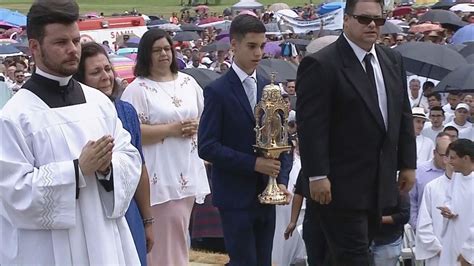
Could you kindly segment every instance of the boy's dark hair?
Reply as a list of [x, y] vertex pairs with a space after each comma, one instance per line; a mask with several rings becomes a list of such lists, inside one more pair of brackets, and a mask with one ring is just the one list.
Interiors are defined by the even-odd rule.
[[27, 15], [27, 27], [26, 25], [28, 39], [35, 39], [42, 43], [45, 33], [45, 26], [49, 24], [58, 23], [67, 25], [76, 22], [79, 18], [79, 7], [74, 0], [36, 0], [32, 5]]
[[176, 61], [176, 53], [173, 47], [173, 42], [171, 38], [167, 32], [161, 29], [150, 29], [144, 34], [140, 40], [138, 50], [135, 69], [134, 70], [134, 75], [137, 77], [148, 77], [151, 73], [150, 69], [152, 68], [152, 58], [153, 46], [156, 41], [165, 37], [171, 48], [172, 54], [170, 69], [172, 73], [176, 74], [178, 71], [178, 65]]
[[449, 130], [454, 131], [458, 134], [459, 134], [459, 133], [458, 129], [453, 126], [446, 126], [443, 130], [443, 132], [445, 132]]
[[[354, 10], [357, 3], [361, 1], [365, 1], [367, 2], [369, 0], [348, 0], [346, 1], [345, 12], [346, 14], [353, 15]], [[374, 0], [368, 2], [374, 2], [379, 3], [383, 11], [384, 1], [382, 0]]]
[[425, 81], [422, 87], [423, 90], [426, 90], [428, 88], [433, 88], [435, 87], [434, 83], [430, 81], [426, 81], [426, 83]]
[[435, 97], [437, 101], [441, 101], [441, 94], [437, 92], [432, 92], [434, 93], [430, 93], [427, 97], [427, 98], [434, 97]]
[[244, 15], [239, 15], [233, 19], [230, 28], [229, 32], [231, 41], [233, 39], [240, 41], [244, 38], [247, 33], [265, 33], [266, 29], [262, 21], [255, 17], [251, 15], [246, 14]]
[[469, 156], [472, 162], [473, 160], [474, 162], [474, 144], [471, 140], [467, 139], [458, 139], [450, 144], [448, 147], [448, 151], [453, 151], [460, 157]]
[[442, 107], [440, 106], [435, 106], [431, 108], [430, 111], [430, 112], [433, 111], [441, 111], [444, 116], [445, 113]]

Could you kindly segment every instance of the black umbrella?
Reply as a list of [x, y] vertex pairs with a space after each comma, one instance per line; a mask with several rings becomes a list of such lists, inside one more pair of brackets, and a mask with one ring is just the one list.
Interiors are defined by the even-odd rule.
[[474, 92], [474, 64], [467, 64], [462, 66], [461, 66], [450, 73], [439, 82], [436, 86], [434, 91], [439, 92], [460, 91], [465, 92]]
[[294, 80], [296, 79], [297, 67], [296, 65], [290, 62], [280, 59], [263, 59], [261, 62], [262, 65], [265, 65], [269, 67], [275, 72], [277, 76], [279, 76], [284, 80]]
[[225, 42], [221, 42], [217, 41], [205, 46], [200, 49], [201, 52], [207, 52], [222, 51], [226, 51], [230, 49], [230, 44]]
[[440, 9], [449, 10], [454, 4], [454, 2], [443, 0], [445, 1], [440, 1], [436, 3], [432, 6], [431, 5], [431, 9]]
[[192, 24], [191, 24], [185, 23], [187, 24], [181, 24], [180, 27], [182, 31], [197, 31], [199, 32], [204, 31], [204, 28], [202, 28], [196, 25]]
[[151, 20], [147, 23], [147, 27], [152, 28], [152, 27], [156, 27], [156, 26], [169, 23], [168, 21], [160, 19], [156, 20]]
[[459, 52], [459, 53], [465, 57], [467, 57], [473, 54], [474, 54], [474, 42], [471, 42], [467, 44], [463, 44], [466, 46], [462, 48]]
[[197, 82], [201, 87], [203, 89], [213, 81], [220, 77], [220, 74], [214, 71], [208, 69], [200, 68], [187, 68], [180, 71], [182, 72], [192, 76]]
[[178, 32], [173, 38], [174, 41], [188, 41], [197, 40], [201, 38], [196, 32], [186, 31], [181, 31], [183, 32]]
[[270, 81], [271, 80], [271, 76], [274, 72], [275, 73], [275, 77], [274, 82], [277, 83], [281, 83], [286, 82], [286, 79], [285, 79], [269, 66], [263, 64], [259, 64], [259, 65], [257, 68], [257, 73], [261, 74], [264, 78]]
[[461, 20], [461, 18], [451, 11], [439, 9], [435, 10], [431, 10], [422, 15], [419, 20], [420, 23], [425, 22], [432, 22], [434, 23], [439, 22], [437, 23], [452, 25], [457, 27], [461, 27], [467, 24]]
[[410, 42], [398, 46], [394, 49], [401, 53], [406, 70], [414, 74], [439, 80], [445, 77], [449, 72], [466, 63], [466, 61], [461, 54], [452, 49], [445, 46], [426, 42]]
[[395, 24], [388, 21], [386, 21], [384, 25], [381, 27], [380, 32], [382, 34], [395, 34], [402, 33], [403, 31], [401, 27]]

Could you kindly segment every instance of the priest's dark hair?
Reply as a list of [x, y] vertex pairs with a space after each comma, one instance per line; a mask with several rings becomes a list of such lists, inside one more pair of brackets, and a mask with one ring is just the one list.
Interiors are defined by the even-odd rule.
[[468, 139], [458, 139], [450, 144], [448, 147], [449, 152], [450, 151], [454, 151], [459, 157], [469, 156], [472, 163], [473, 161], [474, 163], [474, 142]]
[[[101, 54], [105, 55], [111, 65], [112, 65], [109, 58], [107, 53], [103, 46], [97, 43], [93, 42], [88, 42], [81, 45], [81, 56], [77, 72], [73, 76], [74, 79], [78, 81], [87, 85], [89, 85], [85, 83], [85, 63], [87, 58], [93, 57]], [[112, 68], [112, 72], [114, 73], [115, 80], [114, 78], [114, 85], [112, 91], [112, 96], [116, 96], [119, 91], [120, 86], [117, 81], [117, 75], [112, 66]]]
[[266, 29], [262, 21], [261, 21], [256, 17], [252, 15], [245, 14], [243, 15], [239, 15], [233, 19], [230, 28], [229, 32], [231, 41], [233, 38], [240, 42], [244, 38], [247, 33], [265, 33]]
[[382, 8], [382, 11], [384, 6], [384, 1], [382, 0], [347, 0], [346, 3], [345, 10], [345, 14], [351, 15], [355, 15], [357, 14], [353, 14], [355, 7], [358, 2], [375, 2], [379, 4]]
[[161, 29], [149, 29], [141, 38], [139, 43], [135, 69], [134, 70], [134, 75], [137, 77], [147, 77], [151, 75], [152, 62], [153, 46], [156, 41], [160, 39], [165, 38], [169, 44], [172, 52], [172, 58], [170, 58], [171, 62], [170, 69], [172, 73], [176, 74], [178, 71], [178, 65], [176, 59], [176, 53], [173, 47], [173, 42], [171, 38], [167, 32]]
[[49, 24], [58, 23], [68, 25], [76, 22], [79, 18], [79, 5], [73, 0], [36, 0], [32, 5], [27, 15], [27, 27], [26, 25], [28, 39], [35, 39], [42, 43], [45, 33], [45, 26]]

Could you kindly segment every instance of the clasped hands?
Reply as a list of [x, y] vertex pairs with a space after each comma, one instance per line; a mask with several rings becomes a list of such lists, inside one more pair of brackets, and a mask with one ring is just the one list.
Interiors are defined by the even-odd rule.
[[112, 161], [112, 153], [114, 146], [114, 138], [109, 135], [104, 135], [104, 136], [95, 141], [88, 141], [83, 148], [78, 160], [80, 170], [84, 176], [93, 176], [95, 172], [108, 172], [109, 168]]

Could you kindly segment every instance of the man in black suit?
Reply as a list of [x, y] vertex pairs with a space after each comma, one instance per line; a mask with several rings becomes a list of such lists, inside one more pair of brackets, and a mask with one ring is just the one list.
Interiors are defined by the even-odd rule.
[[[318, 204], [317, 220], [326, 236], [334, 265], [369, 265], [368, 245], [380, 223], [382, 209], [396, 206], [399, 190], [408, 192], [415, 181], [416, 155], [416, 146], [411, 113], [407, 94], [406, 75], [400, 55], [390, 49], [375, 44], [381, 26], [385, 21], [382, 12], [383, 0], [347, 0], [344, 19], [344, 32], [337, 41], [316, 53], [306, 57], [299, 66], [297, 81], [297, 119], [302, 167], [305, 176], [309, 178], [311, 196]], [[397, 185], [397, 170], [400, 171]]]

